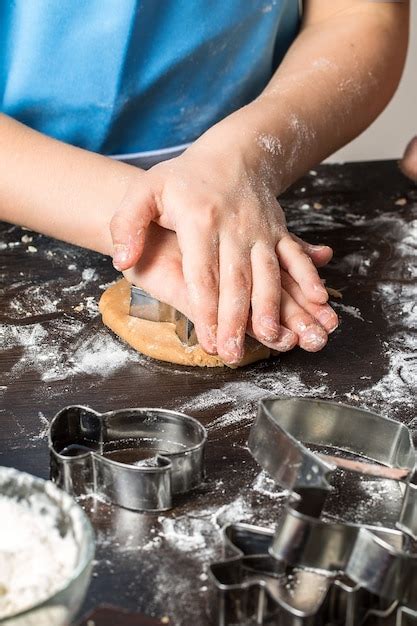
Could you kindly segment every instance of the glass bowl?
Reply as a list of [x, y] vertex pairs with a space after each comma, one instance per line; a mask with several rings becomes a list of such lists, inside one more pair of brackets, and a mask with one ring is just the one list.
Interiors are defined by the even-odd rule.
[[[94, 533], [87, 516], [78, 504], [66, 493], [50, 482], [16, 470], [12, 468], [0, 467], [0, 499], [5, 504], [5, 497], [24, 507], [24, 515], [33, 515], [34, 522], [45, 516], [45, 525], [53, 530], [59, 546], [61, 539], [69, 554], [65, 574], [61, 582], [58, 578], [48, 591], [43, 593], [36, 599], [14, 610], [9, 608], [0, 612], [0, 626], [67, 626], [78, 612], [86, 593], [90, 579], [94, 554]], [[49, 550], [46, 547], [34, 544], [34, 549]], [[66, 557], [61, 552], [60, 557], [65, 564]], [[3, 552], [6, 557], [3, 563], [7, 565], [7, 552]], [[3, 588], [3, 594], [7, 593], [7, 589]]]

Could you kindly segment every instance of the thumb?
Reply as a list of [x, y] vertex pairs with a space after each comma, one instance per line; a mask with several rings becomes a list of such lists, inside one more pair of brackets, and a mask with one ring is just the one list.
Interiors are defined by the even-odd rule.
[[158, 214], [155, 199], [152, 190], [141, 181], [139, 185], [134, 185], [129, 187], [120, 205], [112, 217], [110, 224], [110, 229], [113, 245], [113, 263], [116, 269], [123, 271], [135, 265], [142, 254], [145, 242], [146, 231], [151, 221], [156, 218]]

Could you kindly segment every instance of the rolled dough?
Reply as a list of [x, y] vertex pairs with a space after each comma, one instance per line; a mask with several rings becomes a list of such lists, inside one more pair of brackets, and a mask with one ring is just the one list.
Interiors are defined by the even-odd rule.
[[[207, 354], [199, 345], [191, 346], [184, 346], [176, 334], [174, 324], [167, 322], [153, 322], [129, 316], [130, 294], [130, 284], [123, 279], [106, 289], [99, 302], [99, 307], [102, 317], [103, 323], [136, 350], [155, 359], [183, 365], [206, 367], [221, 367], [225, 365], [219, 357]], [[244, 357], [238, 366], [243, 366], [269, 357], [271, 353], [270, 349], [249, 338], [246, 347]]]

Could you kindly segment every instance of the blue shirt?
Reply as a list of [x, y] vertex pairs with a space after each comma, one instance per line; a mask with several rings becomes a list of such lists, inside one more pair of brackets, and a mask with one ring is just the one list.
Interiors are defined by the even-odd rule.
[[44, 133], [72, 144], [108, 155], [156, 150], [191, 142], [216, 122], [252, 100], [262, 91], [296, 35], [299, 24], [298, 0], [0, 0], [0, 105], [3, 112]]

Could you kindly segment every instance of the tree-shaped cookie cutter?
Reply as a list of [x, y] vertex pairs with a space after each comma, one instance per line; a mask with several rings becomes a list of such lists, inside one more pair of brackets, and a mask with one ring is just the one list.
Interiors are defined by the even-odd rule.
[[[226, 526], [223, 530], [223, 537], [226, 557], [223, 561], [213, 564], [210, 569], [211, 577], [218, 591], [218, 596], [213, 623], [223, 626], [263, 625], [268, 626], [394, 626], [404, 626], [417, 623], [417, 612], [399, 602], [377, 596], [364, 586], [340, 572], [329, 572], [292, 566], [272, 556], [270, 551], [275, 531], [246, 524], [239, 523]], [[394, 552], [400, 553], [403, 536], [400, 531], [379, 529], [378, 533], [383, 543], [391, 544]], [[408, 620], [415, 617], [416, 621], [405, 621], [406, 615]]]
[[76, 496], [88, 494], [95, 495], [121, 507], [141, 511], [162, 511], [172, 507], [174, 495], [185, 493], [198, 486], [204, 478], [204, 450], [207, 436], [205, 428], [194, 418], [174, 411], [150, 408], [137, 408], [117, 410], [101, 414], [85, 406], [70, 406], [63, 409], [52, 419], [49, 430], [49, 442], [52, 480], [69, 493]]
[[[289, 492], [285, 513], [273, 531], [234, 524], [225, 529], [226, 560], [212, 566], [211, 573], [220, 595], [218, 623], [224, 626], [251, 619], [257, 624], [314, 625], [331, 623], [355, 626], [366, 622], [369, 617], [378, 618], [378, 624], [417, 624], [417, 557], [407, 550], [408, 538], [416, 539], [417, 507], [415, 493], [415, 451], [409, 430], [402, 424], [370, 412], [340, 404], [300, 398], [263, 400], [260, 404], [257, 416], [250, 433], [248, 444], [253, 456], [278, 484]], [[323, 521], [321, 515], [326, 498], [332, 489], [331, 480], [337, 466], [361, 473], [397, 481], [403, 494], [398, 506], [399, 515], [396, 529], [335, 521]], [[281, 583], [287, 579], [288, 570], [300, 576], [308, 577], [299, 588], [307, 588], [307, 596], [289, 600]], [[306, 446], [324, 446], [354, 454], [356, 458], [344, 458], [318, 454]]]

